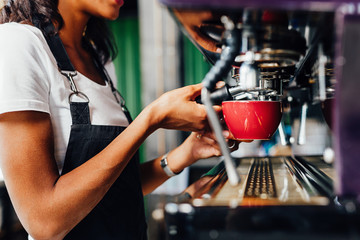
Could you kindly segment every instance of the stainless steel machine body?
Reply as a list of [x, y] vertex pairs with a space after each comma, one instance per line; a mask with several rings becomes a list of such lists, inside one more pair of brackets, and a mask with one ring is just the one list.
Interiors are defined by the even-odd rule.
[[[225, 160], [190, 186], [173, 202], [167, 204], [165, 208], [168, 238], [173, 239], [230, 239], [242, 237], [254, 239], [360, 239], [360, 156], [360, 102], [356, 97], [360, 88], [360, 82], [357, 78], [360, 74], [360, 3], [356, 2], [303, 0], [299, 1], [275, 0], [270, 2], [258, 0], [161, 0], [162, 4], [167, 6], [186, 34], [199, 50], [214, 66], [204, 80], [203, 101], [207, 107], [214, 130], [219, 132], [218, 122], [211, 114], [211, 104], [227, 99], [272, 100], [281, 100], [289, 112], [298, 111], [300, 122], [297, 144], [303, 144], [307, 141], [304, 134], [309, 106], [321, 103], [324, 116], [333, 132], [332, 163], [326, 163], [323, 156], [291, 155], [272, 157], [232, 158], [222, 139], [218, 136]], [[230, 71], [234, 80], [221, 90], [215, 89], [215, 83], [226, 78]], [[291, 145], [282, 122], [278, 128], [282, 144]]]

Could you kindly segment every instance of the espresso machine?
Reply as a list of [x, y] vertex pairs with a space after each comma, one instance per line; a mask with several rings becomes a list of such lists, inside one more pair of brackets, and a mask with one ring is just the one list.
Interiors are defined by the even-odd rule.
[[[360, 2], [346, 2], [339, 0], [270, 0], [159, 0], [167, 8], [185, 34], [213, 66], [203, 80], [204, 87], [201, 94], [201, 102], [206, 106], [210, 123], [222, 150], [223, 160], [164, 206], [166, 239], [360, 239], [360, 103], [356, 98], [360, 84], [358, 78], [360, 71]], [[296, 143], [301, 145], [306, 142], [305, 130], [309, 107], [315, 104], [323, 106], [319, 110], [331, 129], [333, 138], [330, 154], [309, 155], [305, 153], [277, 156], [233, 158], [221, 133], [222, 127], [221, 121], [211, 106], [228, 100], [281, 101], [285, 112], [296, 112], [300, 120]], [[284, 128], [285, 122], [281, 121], [278, 128], [281, 144], [291, 146], [291, 141]], [[224, 79], [227, 83], [220, 89], [215, 86]]]

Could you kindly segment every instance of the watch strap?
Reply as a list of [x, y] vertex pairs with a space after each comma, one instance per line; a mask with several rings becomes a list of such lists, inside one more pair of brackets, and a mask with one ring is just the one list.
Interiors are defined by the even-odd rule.
[[167, 176], [172, 177], [177, 175], [181, 173], [183, 171], [178, 172], [180, 173], [175, 173], [170, 169], [168, 165], [167, 156], [169, 154], [165, 154], [162, 158], [160, 162], [160, 164], [162, 168], [167, 175]]

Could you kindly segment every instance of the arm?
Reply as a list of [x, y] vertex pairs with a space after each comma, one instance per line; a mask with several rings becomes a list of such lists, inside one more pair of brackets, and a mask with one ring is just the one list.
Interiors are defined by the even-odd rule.
[[[200, 159], [205, 159], [214, 156], [220, 156], [221, 152], [219, 147], [215, 139], [215, 136], [211, 133], [207, 133], [201, 136], [201, 138], [195, 137], [199, 134], [193, 132], [180, 146], [169, 152], [167, 157], [168, 161], [168, 165], [171, 170], [176, 173], [181, 171], [195, 162]], [[169, 178], [161, 167], [160, 163], [161, 157], [151, 161], [147, 162], [141, 165], [141, 176], [143, 192], [144, 195], [151, 193], [155, 189]], [[224, 136], [229, 138], [229, 132], [224, 130]], [[238, 145], [236, 143], [236, 147], [231, 150], [236, 150]]]
[[[210, 157], [219, 156], [222, 154], [219, 146], [217, 143], [215, 135], [210, 132], [206, 132], [202, 131], [201, 134], [194, 132], [178, 147], [168, 153], [167, 159], [169, 168], [174, 172], [177, 173], [181, 171], [195, 162], [200, 159], [206, 159]], [[141, 177], [143, 192], [144, 195], [149, 194], [169, 178], [162, 168], [160, 163], [162, 156], [154, 160], [141, 164]], [[238, 149], [240, 142], [252, 142], [252, 140], [241, 141], [236, 139], [224, 125], [223, 135], [228, 143], [230, 151], [235, 151]]]
[[145, 124], [140, 123], [141, 119], [130, 126], [128, 130], [121, 135], [105, 150], [76, 169], [60, 177], [53, 156], [53, 140], [51, 122], [48, 114], [37, 112], [16, 112], [0, 115], [0, 150], [1, 166], [8, 191], [16, 211], [22, 223], [26, 229], [34, 238], [61, 239], [96, 206], [124, 168], [141, 142], [149, 132]]
[[[0, 152], [1, 166], [8, 191], [16, 211], [22, 223], [28, 232], [35, 238], [59, 239], [63, 237], [93, 209], [123, 170], [130, 159], [147, 136], [160, 127], [172, 128], [190, 131], [199, 131], [206, 128], [206, 113], [202, 106], [190, 100], [199, 93], [202, 86], [198, 85], [175, 90], [164, 95], [144, 109], [128, 128], [121, 133], [108, 147], [88, 161], [72, 171], [60, 177], [55, 163], [53, 151], [53, 139], [51, 122], [48, 114], [34, 111], [12, 112], [0, 115]], [[170, 101], [172, 106], [167, 106]], [[184, 120], [183, 115], [187, 115]]]

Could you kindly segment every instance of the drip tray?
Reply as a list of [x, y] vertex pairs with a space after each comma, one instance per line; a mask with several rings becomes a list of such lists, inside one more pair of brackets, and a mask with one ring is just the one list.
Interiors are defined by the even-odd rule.
[[185, 239], [189, 240], [214, 239], [266, 239], [270, 240], [287, 239], [325, 240], [354, 239], [360, 239], [360, 206], [354, 201], [350, 199], [339, 199], [334, 195], [333, 186], [334, 171], [332, 166], [325, 163], [321, 157], [312, 157], [294, 156], [296, 157], [246, 158], [236, 159], [237, 170], [241, 178], [240, 184], [232, 187], [228, 182], [223, 162], [219, 164], [187, 188], [184, 193], [165, 204], [164, 213], [166, 239]]
[[259, 198], [264, 199], [275, 198], [277, 197], [275, 185], [274, 175], [272, 169], [271, 160], [267, 158], [265, 159], [255, 159], [251, 167], [248, 177], [245, 189], [245, 198]]
[[240, 176], [241, 180], [240, 184], [236, 186], [231, 186], [227, 179], [226, 171], [222, 162], [212, 170], [188, 188], [185, 192], [192, 197], [190, 201], [195, 206], [223, 206], [262, 205], [328, 205], [333, 197], [333, 181], [334, 171], [331, 165], [326, 164], [321, 157], [271, 157], [260, 158], [260, 157], [236, 159], [237, 170]]

